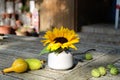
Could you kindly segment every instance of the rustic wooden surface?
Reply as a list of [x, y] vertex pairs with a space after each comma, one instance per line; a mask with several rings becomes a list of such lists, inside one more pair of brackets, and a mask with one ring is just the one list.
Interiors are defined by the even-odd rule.
[[[47, 62], [45, 64], [43, 69], [32, 71], [28, 71], [24, 73], [13, 73], [15, 72], [4, 74], [0, 74], [0, 80], [119, 80], [120, 78], [120, 76], [113, 76], [115, 77], [108, 75], [98, 79], [91, 77], [90, 73], [91, 69], [100, 66], [104, 66], [110, 63], [114, 63], [115, 64], [120, 63], [120, 52], [119, 47], [115, 47], [111, 46], [97, 44], [84, 42], [81, 42], [75, 45], [79, 48], [78, 49], [77, 51], [73, 51], [73, 54], [80, 53], [81, 53], [89, 49], [96, 49], [96, 51], [91, 51], [91, 52], [93, 55], [93, 60], [88, 61], [83, 58], [84, 55], [74, 55], [75, 62], [75, 66], [72, 68], [68, 70], [62, 70], [64, 71], [50, 69], [47, 65]], [[8, 38], [3, 40], [0, 40], [0, 70], [2, 70], [7, 67], [11, 66], [12, 63], [15, 59], [20, 57], [25, 59], [26, 58], [37, 58], [42, 60], [43, 59], [47, 61], [47, 56], [48, 55], [45, 55], [39, 56], [40, 50], [42, 50], [43, 46], [41, 42], [40, 43], [41, 37], [20, 37], [13, 35], [8, 35]], [[81, 58], [84, 61], [80, 61]], [[120, 68], [120, 65], [117, 66]]]

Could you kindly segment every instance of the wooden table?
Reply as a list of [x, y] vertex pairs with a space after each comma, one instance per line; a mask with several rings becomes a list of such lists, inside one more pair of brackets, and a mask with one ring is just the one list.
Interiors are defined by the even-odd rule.
[[[76, 45], [78, 48], [78, 50], [73, 52], [74, 53], [81, 53], [89, 49], [93, 48], [97, 50], [98, 51], [92, 51], [93, 57], [94, 57], [93, 60], [88, 61], [83, 59], [83, 58], [84, 55], [76, 55], [74, 56], [75, 60], [75, 65], [72, 69], [68, 70], [61, 71], [55, 70], [50, 69], [47, 65], [47, 62], [45, 64], [43, 69], [33, 71], [29, 71], [24, 73], [13, 73], [15, 72], [4, 74], [0, 74], [0, 80], [90, 80], [95, 80], [95, 79], [91, 77], [90, 73], [91, 69], [99, 66], [108, 64], [112, 62], [116, 63], [117, 62], [118, 62], [120, 58], [119, 51], [117, 52], [114, 51], [118, 48], [112, 47], [111, 47], [103, 45], [99, 45], [88, 43], [87, 42], [83, 43], [81, 42]], [[42, 60], [43, 59], [47, 61], [47, 60], [47, 55], [45, 55], [39, 56], [40, 50], [44, 49], [43, 48], [43, 46], [41, 42], [40, 43], [41, 38], [35, 37], [20, 37], [13, 35], [8, 35], [8, 38], [3, 40], [0, 40], [0, 70], [2, 70], [7, 67], [10, 67], [12, 63], [16, 58], [20, 58], [20, 57], [25, 59], [28, 58], [37, 58]], [[83, 61], [83, 62], [78, 60], [82, 59], [84, 60]], [[109, 77], [106, 79], [104, 80], [109, 80]], [[118, 78], [120, 78], [119, 76]], [[115, 80], [117, 80], [116, 78]]]

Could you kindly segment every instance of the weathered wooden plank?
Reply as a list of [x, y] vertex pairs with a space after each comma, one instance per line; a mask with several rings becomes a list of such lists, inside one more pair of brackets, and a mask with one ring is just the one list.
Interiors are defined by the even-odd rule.
[[54, 79], [53, 79], [50, 77], [43, 76], [31, 74], [29, 73], [20, 73], [22, 74], [14, 73], [9, 73], [5, 75], [18, 78], [25, 80], [56, 80]]
[[0, 80], [22, 80], [22, 79], [14, 77], [8, 75], [8, 76], [4, 74], [1, 72], [4, 67], [5, 66], [0, 65]]
[[15, 58], [19, 57], [28, 58], [33, 58], [46, 59], [46, 56], [39, 56], [39, 54], [30, 53], [22, 51], [13, 50], [9, 49], [4, 49], [6, 50], [3, 49], [1, 50], [0, 51], [1, 56], [3, 54], [4, 57], [5, 55], [14, 56]]
[[[67, 71], [60, 71], [52, 70], [48, 68], [46, 70], [36, 71], [35, 72], [31, 71], [30, 73], [37, 75], [40, 74], [41, 76], [50, 77], [54, 79], [61, 79], [61, 77], [67, 75], [68, 74], [72, 74], [70, 73], [79, 67], [84, 66], [86, 64], [92, 62], [90, 61], [84, 61], [83, 63], [79, 63], [79, 65], [75, 65], [77, 66], [72, 69]], [[14, 56], [11, 58], [20, 57], [25, 57], [23, 58], [28, 57], [34, 57], [32, 56], [37, 57], [39, 56], [36, 54], [25, 52], [20, 50], [12, 49], [8, 48], [10, 49], [4, 50], [0, 50], [1, 51], [5, 54], [4, 56], [5, 58], [5, 55]], [[93, 59], [94, 61], [98, 56], [101, 57], [100, 55], [104, 55], [105, 54], [93, 53], [95, 54], [94, 57], [97, 57]], [[79, 59], [80, 56], [81, 58], [81, 55], [76, 55], [78, 56], [74, 56], [77, 57]], [[49, 73], [46, 75], [44, 74]], [[57, 76], [54, 76], [55, 75]]]
[[[41, 70], [31, 71], [30, 72], [23, 73], [19, 75], [19, 74], [13, 73], [11, 74], [12, 73], [8, 74], [10, 76], [21, 78], [24, 79], [24, 76], [23, 75], [29, 76], [28, 75], [35, 75], [33, 78], [30, 77], [30, 80], [32, 80], [33, 79], [34, 80], [35, 79], [35, 80], [38, 80], [41, 79], [44, 80], [44, 78], [41, 77], [44, 77], [48, 79], [45, 79], [45, 80], [49, 80], [48, 78], [50, 78], [50, 80], [55, 79], [60, 76], [62, 77], [63, 74], [61, 73], [52, 72], [48, 70], [42, 69]], [[0, 54], [0, 63], [2, 64], [0, 66], [2, 71], [4, 68], [6, 68], [6, 67], [10, 67], [12, 63], [15, 60], [15, 57], [9, 54], [9, 55], [6, 55], [6, 54]], [[29, 80], [29, 77], [25, 78]], [[39, 79], [37, 78], [38, 75]], [[16, 56], [16, 58], [18, 57]], [[36, 78], [34, 78], [34, 77], [36, 77]], [[1, 56], [3, 56], [1, 57]], [[22, 75], [22, 74], [24, 74]], [[20, 76], [21, 75], [21, 76]]]
[[[20, 73], [22, 74], [16, 73], [12, 72], [14, 73], [7, 73], [4, 75], [1, 74], [0, 77], [2, 76], [6, 78], [6, 80], [9, 80], [9, 78], [5, 76], [13, 77], [14, 78], [16, 78], [12, 80], [14, 80], [18, 80], [17, 79], [20, 80], [18, 79], [25, 80], [54, 80], [54, 78], [53, 78], [48, 75], [49, 76], [44, 75], [40, 75], [36, 73], [33, 74], [32, 72], [30, 73], [31, 72]], [[0, 63], [1, 63], [0, 66], [0, 70], [1, 72], [4, 68], [9, 67], [10, 67], [12, 63], [11, 58], [14, 56], [10, 57], [8, 58], [10, 59], [5, 59], [2, 61], [1, 61], [2, 59], [0, 59]], [[42, 71], [40, 70], [39, 70], [37, 71]], [[7, 57], [6, 56], [6, 58], [7, 58]], [[47, 74], [47, 73], [46, 72], [46, 74]], [[1, 77], [0, 79], [1, 80]], [[12, 79], [11, 77], [11, 80]]]
[[64, 73], [61, 72], [61, 73], [58, 71], [53, 72], [55, 71], [51, 71], [47, 69], [42, 69], [40, 70], [32, 71], [28, 72], [31, 73], [35, 75], [39, 75], [52, 78], [53, 79], [57, 80], [59, 78], [64, 76]]
[[[97, 45], [92, 43], [92, 44], [83, 43], [79, 43], [75, 45], [79, 48], [78, 49], [77, 51], [73, 51], [73, 55], [75, 53], [81, 53], [87, 50], [92, 48], [98, 50], [95, 52], [91, 52], [93, 55], [93, 60], [87, 61], [88, 60], [84, 60], [83, 57], [83, 55], [75, 55], [74, 58], [79, 59], [83, 59], [83, 63], [78, 60], [79, 61], [75, 61], [76, 63], [75, 67], [71, 68], [73, 69], [61, 71], [55, 70], [50, 69], [46, 64], [44, 69], [34, 71], [30, 71], [23, 73], [20, 74], [16, 73], [9, 73], [5, 75], [0, 74], [0, 80], [1, 80], [2, 77], [4, 77], [6, 78], [2, 80], [7, 80], [9, 77], [14, 80], [21, 80], [19, 79], [28, 80], [85, 80], [90, 78], [92, 79], [89, 72], [90, 72], [91, 69], [100, 65], [106, 65], [108, 63], [113, 62], [119, 59], [120, 57], [120, 55], [115, 53], [119, 53], [120, 52], [116, 52], [108, 53], [111, 51], [116, 47], [107, 46], [107, 47], [104, 45]], [[16, 58], [20, 58], [18, 57], [25, 58], [35, 58], [47, 60], [47, 55], [38, 56], [39, 51], [44, 47], [41, 44], [41, 42], [39, 42], [40, 38], [22, 37], [15, 37], [15, 35], [12, 39], [12, 35], [10, 38], [6, 39], [6, 40], [5, 44], [0, 45], [0, 70], [1, 70], [6, 67], [9, 67], [15, 59]], [[108, 78], [103, 78], [106, 79]], [[99, 53], [100, 52], [102, 53]]]
[[9, 41], [14, 41], [12, 40], [19, 41], [25, 41], [29, 42], [30, 41], [35, 42], [40, 40], [38, 39], [42, 39], [40, 37], [36, 37], [28, 36], [30, 37], [25, 36], [21, 36], [11, 35], [8, 34], [7, 36], [9, 37], [6, 39], [9, 39]]
[[0, 80], [22, 80], [22, 79], [9, 76], [8, 76], [1, 74], [0, 75]]
[[[100, 66], [105, 66], [110, 63], [114, 62], [119, 59], [120, 59], [120, 57], [119, 53], [115, 53], [114, 52], [110, 53], [106, 53], [108, 54], [102, 56], [99, 58], [95, 60], [94, 60], [88, 64], [84, 65], [81, 67], [79, 67], [71, 72], [71, 73], [68, 74], [62, 79], [63, 78], [59, 79], [57, 80], [74, 80], [72, 79], [77, 80], [86, 80], [90, 78], [91, 78], [91, 77], [90, 73], [93, 68], [96, 68]], [[111, 80], [111, 78], [107, 79], [109, 80], [110, 79]], [[107, 78], [103, 79], [106, 80], [106, 79]]]

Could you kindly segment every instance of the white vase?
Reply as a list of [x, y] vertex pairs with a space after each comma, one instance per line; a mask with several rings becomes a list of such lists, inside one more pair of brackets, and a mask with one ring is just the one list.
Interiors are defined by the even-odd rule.
[[64, 51], [58, 54], [54, 52], [53, 52], [49, 54], [48, 55], [48, 66], [53, 69], [63, 70], [70, 69], [73, 65], [73, 56], [70, 52], [68, 53], [67, 53]]

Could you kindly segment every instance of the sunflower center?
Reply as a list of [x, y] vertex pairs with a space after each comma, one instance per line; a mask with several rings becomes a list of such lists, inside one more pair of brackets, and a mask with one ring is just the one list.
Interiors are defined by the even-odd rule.
[[68, 42], [68, 40], [66, 38], [62, 37], [58, 37], [54, 39], [55, 43], [59, 43], [58, 42], [63, 44], [64, 43]]

